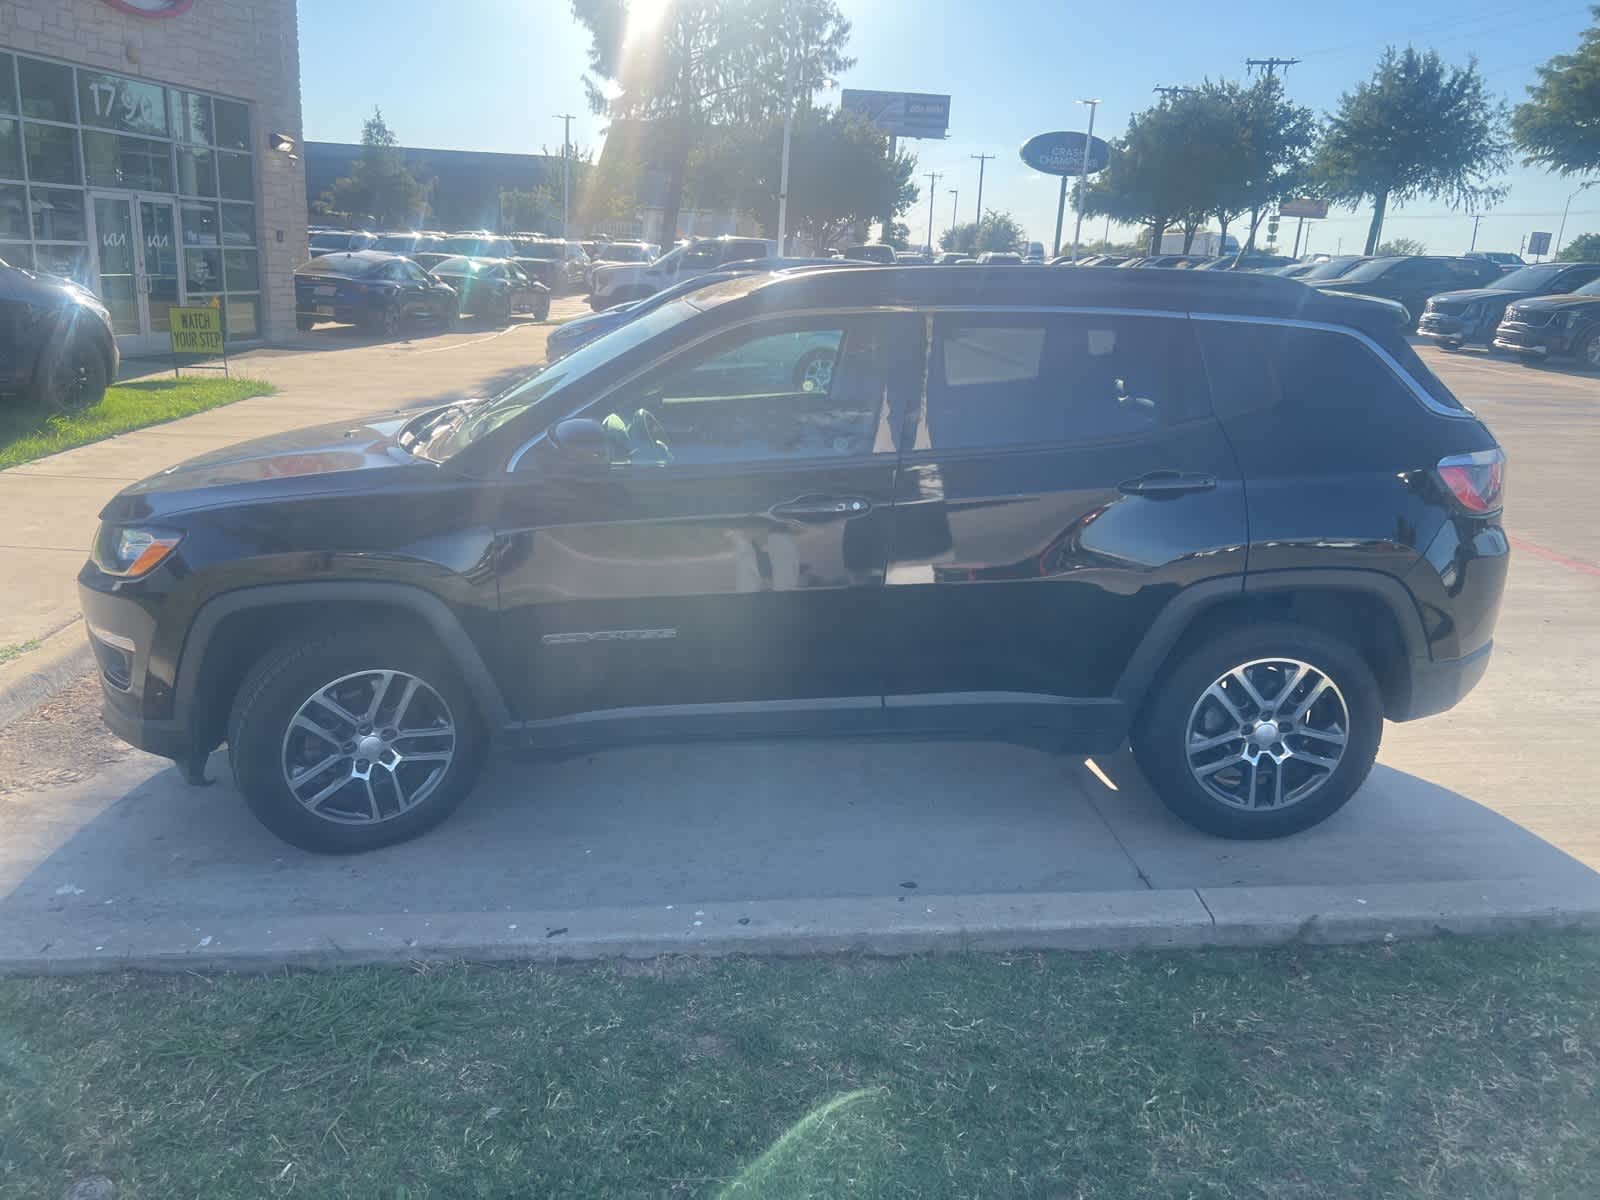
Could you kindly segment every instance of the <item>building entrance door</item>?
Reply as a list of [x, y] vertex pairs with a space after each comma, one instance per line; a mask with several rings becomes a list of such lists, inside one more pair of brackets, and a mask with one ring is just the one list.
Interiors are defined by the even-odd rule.
[[164, 353], [170, 348], [168, 308], [183, 303], [184, 287], [179, 250], [175, 202], [169, 198], [118, 193], [93, 195], [93, 210], [100, 297], [108, 307], [122, 352], [133, 356]]

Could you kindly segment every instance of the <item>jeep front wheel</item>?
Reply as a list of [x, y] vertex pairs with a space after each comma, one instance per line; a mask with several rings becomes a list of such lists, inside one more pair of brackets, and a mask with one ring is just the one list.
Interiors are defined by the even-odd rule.
[[1383, 710], [1381, 692], [1367, 663], [1352, 646], [1320, 631], [1295, 625], [1264, 625], [1234, 631], [1193, 646], [1162, 676], [1132, 739], [1140, 765], [1162, 799], [1179, 817], [1205, 832], [1236, 839], [1274, 838], [1307, 829], [1335, 813], [1367, 778], [1379, 747]]
[[275, 834], [299, 848], [324, 853], [356, 853], [416, 837], [443, 820], [473, 786], [485, 755], [485, 737], [470, 696], [442, 654], [372, 630], [279, 647], [256, 665], [239, 691], [230, 722], [229, 749], [236, 780], [252, 812]]

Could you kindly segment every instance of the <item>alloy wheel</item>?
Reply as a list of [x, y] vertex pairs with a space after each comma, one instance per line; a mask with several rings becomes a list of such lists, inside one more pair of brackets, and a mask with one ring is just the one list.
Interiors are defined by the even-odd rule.
[[1300, 803], [1320, 789], [1338, 768], [1349, 742], [1350, 720], [1344, 697], [1332, 679], [1320, 669], [1299, 660], [1273, 658], [1244, 663], [1228, 671], [1207, 688], [1192, 709], [1187, 726], [1185, 751], [1191, 775], [1209, 795], [1229, 806], [1250, 811], [1279, 810]]
[[77, 361], [65, 365], [53, 373], [50, 382], [50, 403], [56, 411], [64, 413], [75, 413], [87, 406], [91, 394], [90, 369], [84, 361]]
[[343, 824], [370, 825], [392, 820], [416, 807], [437, 789], [455, 759], [457, 740], [455, 721], [443, 697], [423, 679], [400, 671], [374, 669], [347, 675], [326, 684], [302, 703], [289, 724], [282, 743], [281, 767], [285, 783], [302, 807], [319, 818]]

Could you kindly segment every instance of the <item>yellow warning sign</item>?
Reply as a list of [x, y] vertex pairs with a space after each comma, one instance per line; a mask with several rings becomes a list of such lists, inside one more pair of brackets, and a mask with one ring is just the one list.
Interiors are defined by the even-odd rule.
[[168, 308], [171, 348], [173, 355], [219, 355], [223, 353], [223, 338], [220, 307], [180, 307], [174, 306]]

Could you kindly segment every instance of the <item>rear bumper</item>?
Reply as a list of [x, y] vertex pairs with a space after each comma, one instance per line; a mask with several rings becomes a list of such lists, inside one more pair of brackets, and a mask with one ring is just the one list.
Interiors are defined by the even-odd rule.
[[1493, 645], [1492, 640], [1470, 654], [1454, 659], [1412, 661], [1410, 694], [1404, 706], [1391, 711], [1388, 715], [1393, 721], [1410, 721], [1444, 712], [1454, 707], [1476, 686], [1487, 670]]

